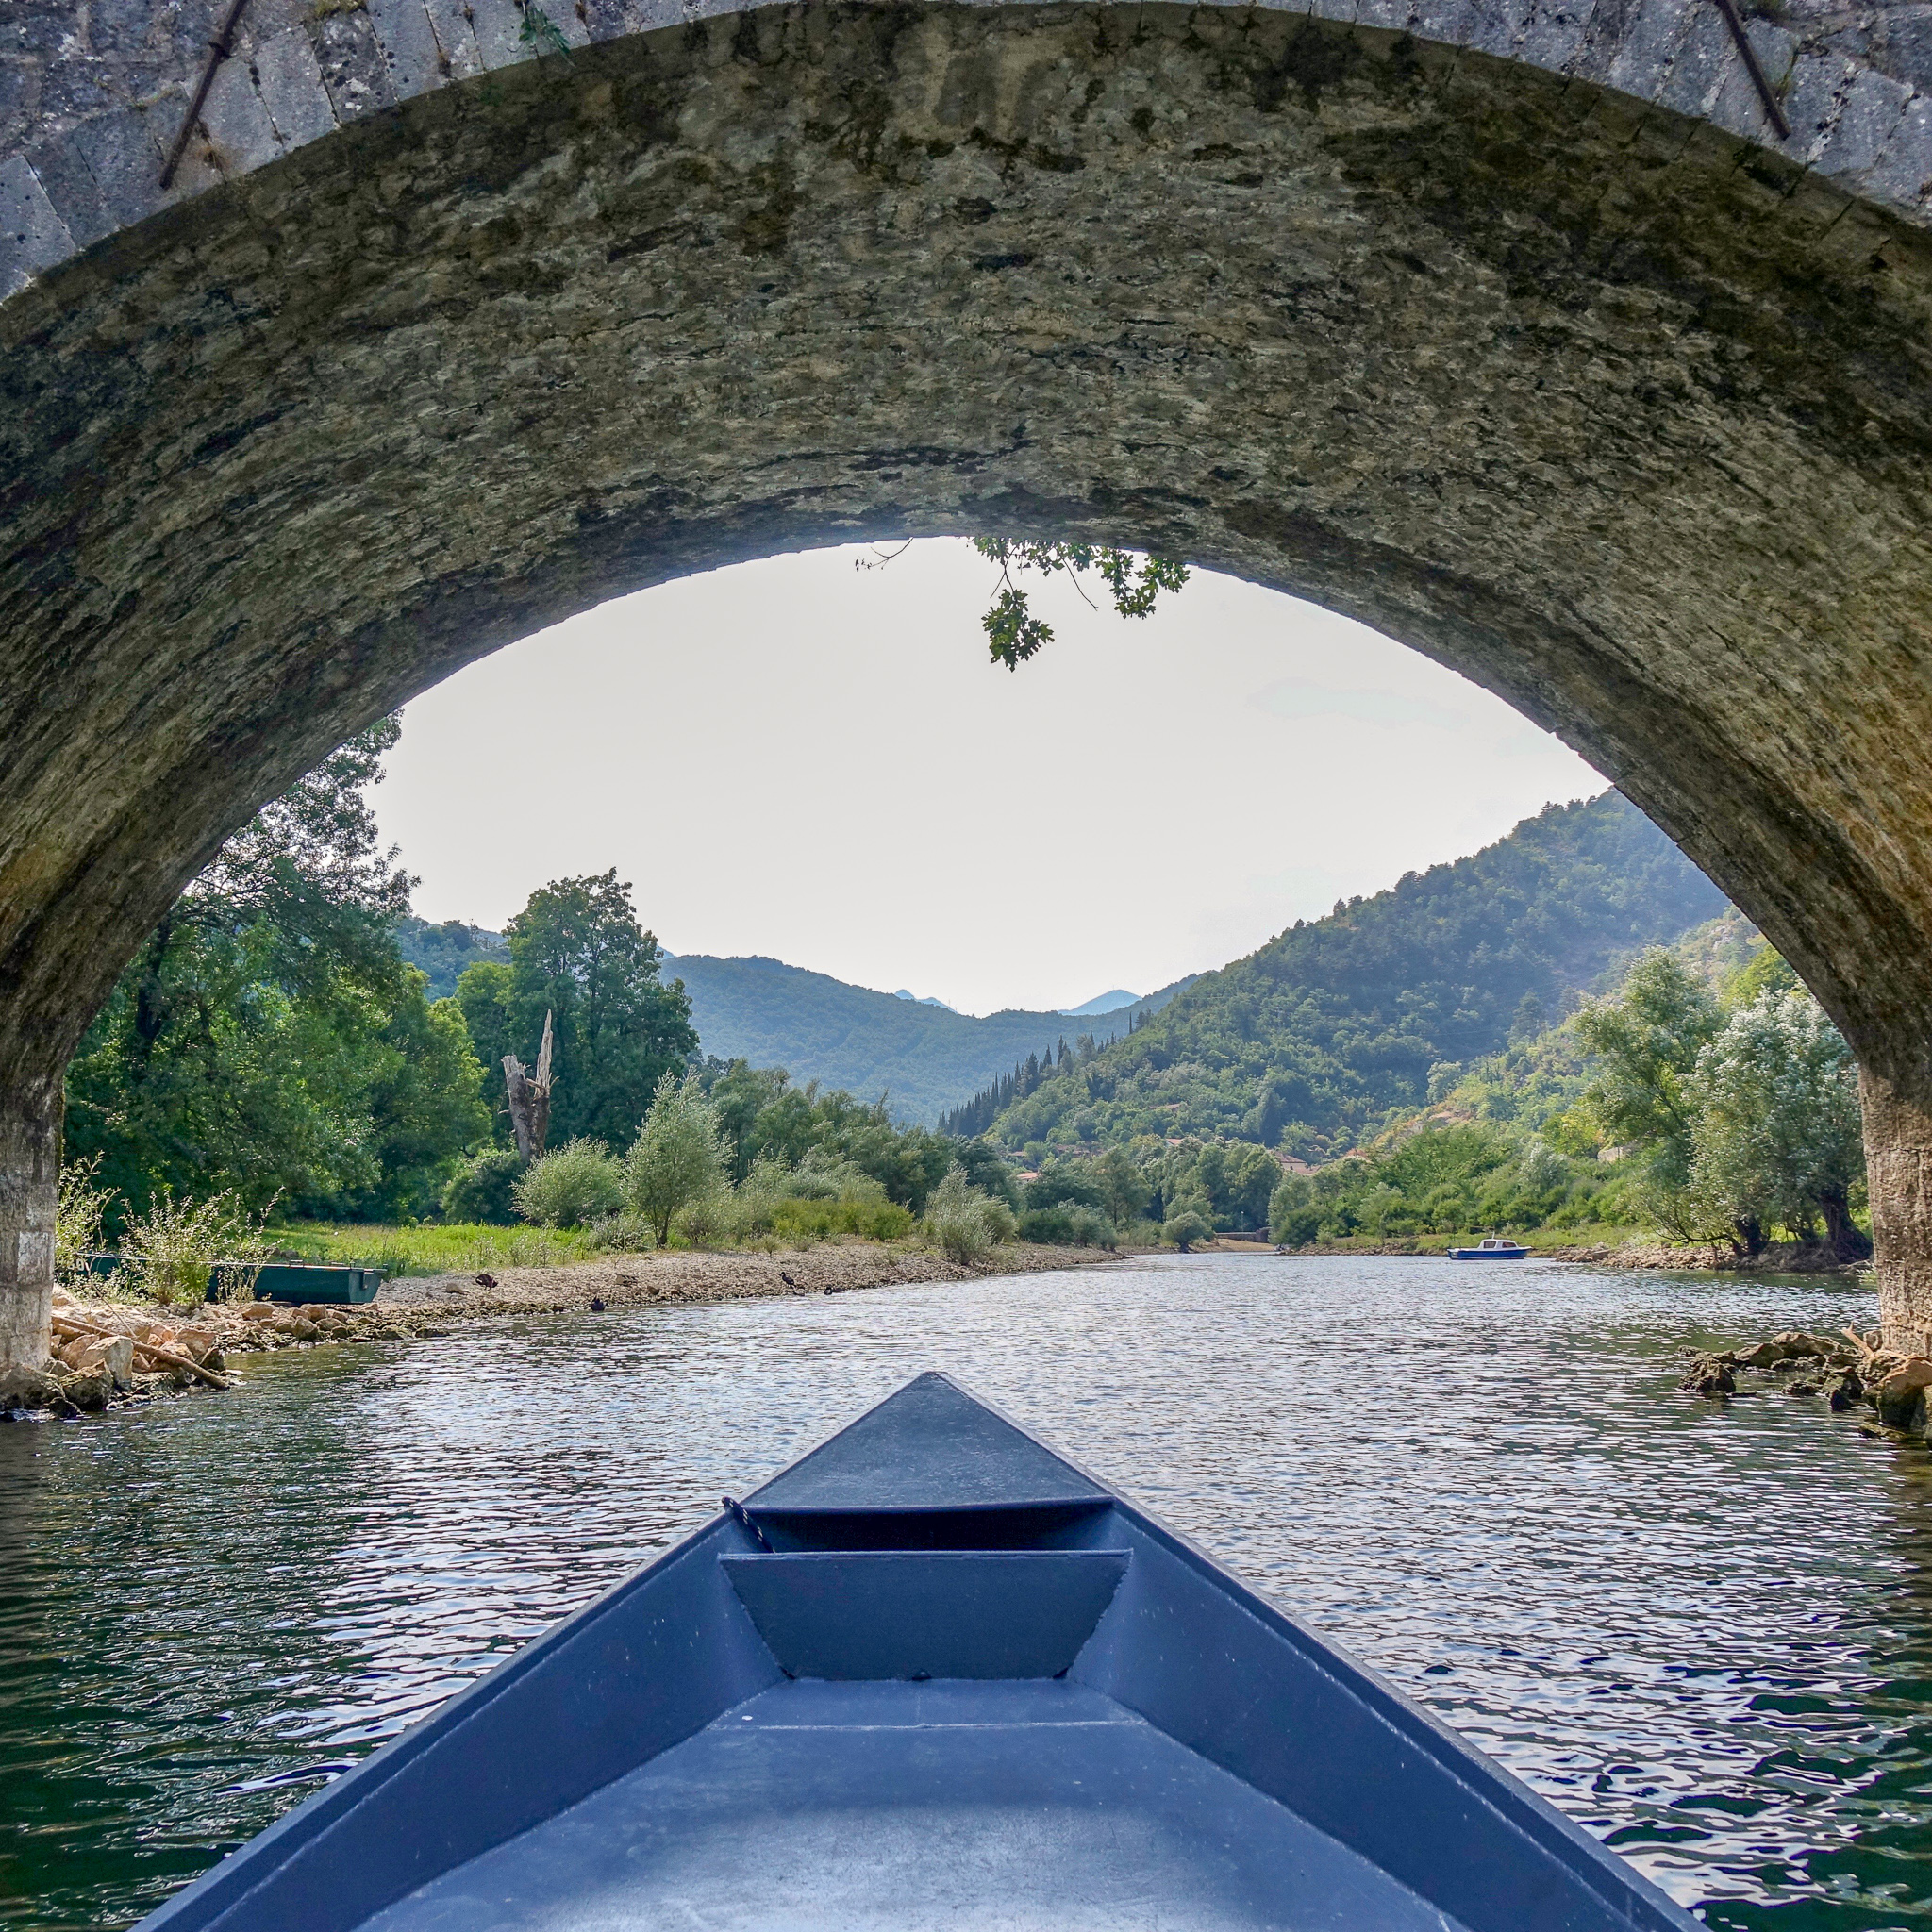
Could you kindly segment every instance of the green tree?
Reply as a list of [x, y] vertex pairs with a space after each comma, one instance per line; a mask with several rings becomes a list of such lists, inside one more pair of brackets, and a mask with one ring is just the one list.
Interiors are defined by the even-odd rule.
[[1060, 1206], [1082, 1207], [1104, 1211], [1108, 1199], [1105, 1182], [1090, 1161], [1050, 1161], [1024, 1189], [1024, 1203], [1029, 1211]]
[[254, 1210], [279, 1194], [284, 1206], [338, 1213], [417, 1211], [432, 1203], [446, 1173], [480, 1132], [476, 1070], [460, 1013], [426, 1003], [424, 976], [404, 965], [393, 936], [412, 882], [380, 843], [367, 795], [399, 730], [391, 719], [350, 741], [232, 838], [172, 908], [118, 983], [68, 1070], [67, 1149], [72, 1159], [99, 1157], [101, 1179], [138, 1214], [163, 1191], [196, 1199], [225, 1190]]
[[[618, 881], [614, 869], [603, 874], [558, 880], [539, 889], [507, 928], [510, 980], [506, 1007], [509, 1043], [503, 1048], [532, 1063], [546, 1011], [553, 1015], [555, 1086], [549, 1133], [558, 1140], [588, 1136], [621, 1145], [635, 1130], [662, 1078], [684, 1066], [698, 1045], [682, 983], [660, 981], [658, 943], [637, 921], [627, 884]], [[467, 969], [458, 991], [476, 974], [493, 971], [488, 964]], [[492, 981], [485, 980], [475, 1002], [480, 1007]]]
[[625, 1159], [624, 1191], [630, 1207], [650, 1223], [660, 1245], [668, 1241], [673, 1220], [686, 1208], [724, 1191], [729, 1156], [714, 1110], [694, 1075], [681, 1078], [668, 1072], [660, 1077], [641, 1126]]
[[513, 1018], [511, 969], [506, 960], [470, 964], [458, 978], [454, 998], [463, 1015], [479, 1065], [480, 1092], [490, 1112], [493, 1138], [506, 1145], [511, 1141], [502, 1062], [507, 1053], [528, 1054]]
[[1193, 1245], [1211, 1239], [1213, 1231], [1206, 1218], [1193, 1206], [1183, 1206], [1164, 1223], [1161, 1230], [1163, 1239], [1172, 1243], [1182, 1253], [1188, 1253]]
[[1653, 1176], [1666, 1190], [1680, 1192], [1688, 1187], [1693, 1156], [1696, 1103], [1692, 1083], [1699, 1056], [1723, 1024], [1723, 1012], [1707, 989], [1672, 954], [1655, 947], [1640, 958], [1615, 996], [1581, 1010], [1574, 1023], [1580, 1041], [1603, 1064], [1584, 1101], [1607, 1141], [1645, 1155]]
[[1322, 1210], [1316, 1200], [1312, 1183], [1306, 1174], [1286, 1173], [1272, 1195], [1269, 1208], [1269, 1228], [1275, 1242], [1296, 1248], [1315, 1241], [1322, 1223]]
[[1827, 1241], [1840, 1261], [1864, 1258], [1871, 1244], [1852, 1217], [1852, 1192], [1863, 1176], [1862, 1125], [1855, 1061], [1840, 1034], [1807, 992], [1773, 991], [1739, 1009], [1700, 1053], [1696, 1072], [1697, 1112], [1690, 1181], [1692, 1191], [1740, 1229], [1776, 1223], [1808, 1235], [1822, 1217]]
[[405, 968], [409, 984], [391, 1010], [375, 1052], [367, 1091], [373, 1151], [377, 1172], [375, 1183], [312, 1205], [319, 1211], [334, 1211], [354, 1220], [391, 1221], [427, 1214], [439, 1204], [443, 1186], [463, 1154], [487, 1139], [491, 1122], [480, 1091], [482, 1074], [461, 1009], [454, 998], [425, 1003], [425, 976], [414, 968]]
[[881, 1183], [891, 1200], [908, 1208], [915, 1216], [923, 1213], [929, 1194], [955, 1163], [956, 1142], [925, 1128], [897, 1128], [891, 1120], [884, 1097], [868, 1105], [842, 1091], [818, 1097], [813, 1106], [813, 1144], [835, 1153]]
[[1154, 1189], [1142, 1170], [1123, 1147], [1108, 1148], [1094, 1164], [1096, 1176], [1105, 1191], [1105, 1210], [1117, 1228], [1129, 1228], [1147, 1214]]
[[1788, 961], [1766, 941], [1758, 940], [1745, 963], [1724, 988], [1724, 1003], [1733, 1009], [1749, 1006], [1768, 991], [1799, 991], [1804, 990]]
[[965, 1183], [979, 1194], [1001, 1203], [1009, 1210], [1016, 1210], [1020, 1204], [1020, 1193], [1010, 1167], [988, 1141], [981, 1138], [961, 1141], [956, 1149], [955, 1163]]
[[794, 1118], [802, 1110], [808, 1118], [810, 1099], [795, 1095], [799, 1104], [772, 1118], [769, 1126], [777, 1132], [760, 1134], [760, 1122], [774, 1104], [790, 1094], [790, 1075], [783, 1068], [755, 1068], [741, 1058], [725, 1063], [712, 1058], [700, 1070], [700, 1079], [714, 1108], [721, 1130], [732, 1149], [731, 1176], [734, 1183], [742, 1182], [759, 1158], [779, 1152], [770, 1143], [774, 1138], [787, 1141], [785, 1165], [795, 1165], [811, 1141], [808, 1124], [801, 1134], [788, 1135], [779, 1130], [779, 1121]]

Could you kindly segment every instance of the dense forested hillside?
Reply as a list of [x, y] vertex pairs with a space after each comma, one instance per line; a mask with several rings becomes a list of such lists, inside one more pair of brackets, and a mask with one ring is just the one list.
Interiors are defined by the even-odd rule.
[[395, 922], [396, 943], [406, 962], [425, 974], [427, 979], [426, 993], [432, 1000], [451, 995], [464, 969], [480, 961], [503, 961], [508, 957], [503, 935], [455, 919], [435, 924], [410, 913]]
[[1252, 956], [1201, 978], [1137, 1031], [1094, 1054], [1071, 1057], [999, 1116], [993, 1133], [1006, 1145], [1123, 1142], [1139, 1134], [1243, 1139], [1312, 1158], [1342, 1152], [1396, 1109], [1413, 1108], [1456, 1081], [1463, 1064], [1540, 1031], [1640, 947], [1669, 941], [1724, 908], [1720, 892], [1619, 793], [1546, 809], [1477, 856], [1405, 877], [1395, 888], [1285, 932]]
[[664, 974], [683, 980], [704, 1054], [786, 1069], [799, 1086], [813, 1081], [872, 1099], [884, 1092], [895, 1119], [930, 1125], [937, 1116], [1031, 1055], [1043, 1055], [1078, 1034], [1093, 1032], [1102, 1041], [1127, 1031], [1129, 1017], [1156, 1010], [1172, 995], [1171, 988], [1099, 1019], [1012, 1010], [978, 1018], [855, 986], [769, 958], [677, 956], [664, 958]]

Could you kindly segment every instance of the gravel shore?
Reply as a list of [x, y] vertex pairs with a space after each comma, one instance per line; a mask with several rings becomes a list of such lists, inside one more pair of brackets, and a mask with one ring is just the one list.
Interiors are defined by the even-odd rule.
[[991, 1275], [1101, 1265], [1118, 1257], [1099, 1249], [1011, 1243], [996, 1249], [985, 1266], [962, 1266], [923, 1247], [887, 1245], [857, 1240], [775, 1253], [677, 1251], [609, 1256], [580, 1264], [397, 1279], [381, 1286], [376, 1307], [442, 1321], [495, 1315], [587, 1309], [597, 1300], [607, 1307], [662, 1303], [712, 1303], [745, 1298], [826, 1293], [924, 1282], [973, 1280]]

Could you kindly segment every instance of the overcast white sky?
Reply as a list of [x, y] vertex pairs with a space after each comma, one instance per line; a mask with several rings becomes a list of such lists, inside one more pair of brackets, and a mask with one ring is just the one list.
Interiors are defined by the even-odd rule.
[[1138, 994], [1245, 954], [1295, 920], [1490, 842], [1546, 802], [1594, 795], [1605, 782], [1577, 757], [1476, 686], [1348, 620], [1228, 578], [1200, 575], [1144, 622], [1091, 613], [1063, 582], [1033, 592], [1058, 637], [1015, 675], [990, 665], [978, 622], [996, 575], [962, 541], [915, 544], [884, 569], [855, 571], [856, 548], [780, 558], [670, 584], [608, 605], [482, 660], [410, 705], [376, 805], [384, 831], [421, 877], [416, 910], [499, 928], [545, 880], [618, 867], [646, 924], [673, 953], [763, 954], [879, 990], [934, 994], [964, 1011], [1065, 1008], [1119, 986]]

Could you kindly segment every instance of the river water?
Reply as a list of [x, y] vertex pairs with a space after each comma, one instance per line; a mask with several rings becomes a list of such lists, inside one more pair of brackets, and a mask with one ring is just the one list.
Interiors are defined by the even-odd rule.
[[1873, 1297], [1843, 1286], [1707, 1281], [1518, 1263], [1483, 1270], [1422, 1259], [1204, 1256], [973, 1283], [493, 1324], [415, 1344], [288, 1352], [246, 1362], [244, 1391], [77, 1424], [0, 1426], [0, 1927], [119, 1927], [560, 1616], [924, 1367], [944, 1368], [1104, 1474], [1424, 1702], [1718, 1927], [1922, 1932], [1932, 1918], [1932, 1460], [1781, 1394], [1715, 1406], [1674, 1391], [1687, 1349], [1791, 1326], [1871, 1325]]

